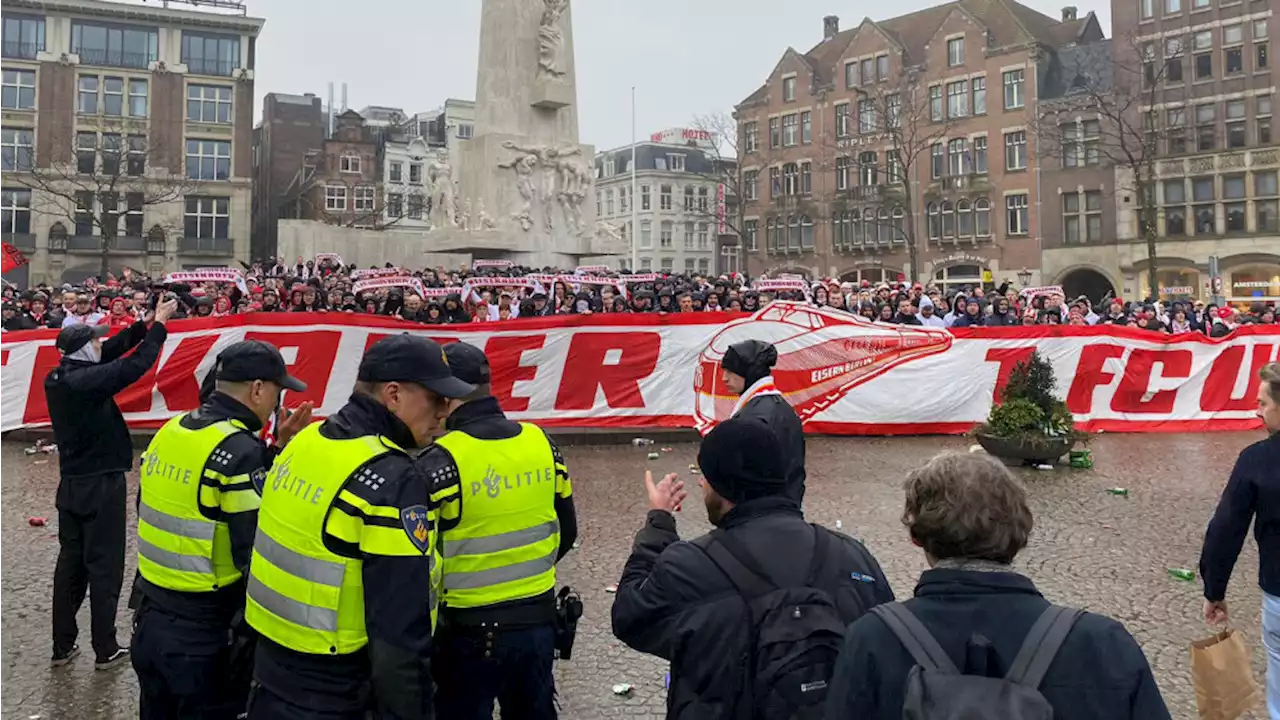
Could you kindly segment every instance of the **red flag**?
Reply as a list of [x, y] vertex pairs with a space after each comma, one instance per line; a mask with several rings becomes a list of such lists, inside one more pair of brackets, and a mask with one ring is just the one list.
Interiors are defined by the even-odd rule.
[[2, 252], [0, 252], [0, 273], [5, 273], [27, 264], [29, 261], [16, 247], [6, 242], [2, 244]]

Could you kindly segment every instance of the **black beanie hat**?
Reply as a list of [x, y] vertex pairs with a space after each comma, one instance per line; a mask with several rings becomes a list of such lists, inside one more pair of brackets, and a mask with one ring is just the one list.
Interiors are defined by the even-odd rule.
[[726, 352], [721, 364], [724, 369], [743, 377], [747, 388], [769, 374], [777, 361], [777, 351], [770, 343], [757, 340], [747, 340], [730, 346]]
[[762, 497], [785, 494], [786, 482], [780, 443], [762, 420], [749, 418], [732, 418], [717, 426], [703, 439], [698, 456], [699, 468], [717, 494], [736, 504]]

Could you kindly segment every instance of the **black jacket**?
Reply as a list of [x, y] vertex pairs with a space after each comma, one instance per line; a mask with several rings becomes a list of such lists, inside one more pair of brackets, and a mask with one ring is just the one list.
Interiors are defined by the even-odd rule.
[[[963, 673], [1002, 677], [1006, 674], [1032, 625], [1049, 604], [1026, 577], [1013, 573], [934, 569], [923, 572], [912, 599], [904, 603], [927, 628]], [[1120, 623], [1104, 616], [1087, 613], [1080, 617], [1051, 665], [1039, 690], [1053, 707], [1055, 720], [1160, 720], [1170, 717], [1141, 648]], [[880, 618], [868, 615], [849, 627], [828, 695], [827, 719], [898, 720], [902, 717], [906, 677], [916, 662]]]
[[103, 342], [100, 362], [96, 364], [64, 357], [45, 379], [45, 392], [59, 457], [61, 477], [66, 478], [128, 472], [132, 467], [133, 452], [129, 431], [113, 396], [141, 378], [155, 364], [167, 336], [167, 330], [162, 323], [153, 323], [149, 329], [145, 323], [139, 322]]
[[1237, 460], [1206, 533], [1200, 564], [1205, 596], [1208, 600], [1218, 601], [1224, 598], [1232, 571], [1252, 520], [1259, 553], [1259, 586], [1268, 595], [1280, 595], [1280, 434], [1274, 434], [1242, 450]]
[[[653, 509], [635, 539], [632, 553], [625, 565], [612, 610], [613, 633], [628, 646], [672, 662], [667, 717], [694, 720], [715, 717], [736, 699], [738, 680], [729, 659], [742, 652], [744, 603], [730, 582], [700, 546], [679, 540], [672, 514]], [[814, 547], [814, 532], [792, 500], [770, 496], [738, 505], [722, 519], [719, 528], [741, 541], [777, 585], [801, 584], [808, 570]], [[843, 547], [841, 567], [822, 568], [820, 585], [845, 588], [835, 598], [846, 623], [854, 621], [874, 605], [893, 600], [892, 591], [877, 562], [860, 543], [835, 532], [833, 536]], [[850, 578], [853, 571], [872, 578], [874, 582], [856, 582]]]
[[986, 317], [982, 324], [986, 326], [1016, 326], [1021, 324], [1015, 312], [1011, 311], [1002, 313], [997, 309], [990, 315]]
[[[500, 623], [505, 626], [525, 626], [545, 624], [555, 621], [555, 590], [537, 596], [478, 608], [454, 609], [442, 604], [440, 622], [473, 627], [482, 623]], [[500, 440], [514, 437], [521, 432], [521, 424], [506, 418], [496, 398], [491, 396], [465, 403], [452, 412], [446, 421], [446, 430], [462, 432], [474, 438], [484, 440]], [[439, 493], [449, 485], [461, 483], [461, 479], [457, 465], [449, 451], [440, 445], [432, 445], [416, 462], [422, 475], [432, 479], [432, 495]], [[576, 512], [573, 497], [556, 497], [555, 506], [560, 535], [557, 562], [569, 552], [577, 538]], [[563, 454], [549, 436], [556, 472], [567, 474]], [[461, 519], [446, 520], [442, 518], [438, 526], [441, 534], [455, 527]], [[461, 512], [466, 513], [464, 502]]]
[[749, 400], [734, 417], [745, 419], [756, 419], [764, 423], [774, 435], [786, 453], [787, 496], [798, 504], [802, 503], [805, 490], [806, 475], [805, 466], [805, 439], [802, 425], [793, 408], [779, 395], [762, 395]]
[[[297, 705], [319, 711], [356, 713], [376, 707], [375, 717], [391, 720], [423, 720], [434, 717], [430, 664], [432, 632], [427, 601], [431, 581], [428, 556], [375, 556], [326, 532], [324, 546], [338, 555], [361, 559], [367, 645], [357, 652], [338, 655], [313, 655], [291, 651], [263, 637], [259, 642], [255, 662], [255, 680], [272, 692]], [[379, 508], [403, 509], [429, 505], [428, 485], [407, 454], [389, 453], [365, 465], [343, 485], [342, 489]], [[409, 428], [382, 405], [366, 397], [353, 395], [345, 406], [321, 425], [320, 433], [328, 439], [349, 439], [372, 434], [381, 435], [407, 450], [415, 444]], [[367, 469], [370, 478], [384, 478], [382, 482], [355, 481]], [[384, 524], [387, 520], [365, 516], [365, 524]], [[362, 512], [351, 505], [342, 511], [349, 515]], [[337, 492], [329, 513], [338, 511]]]
[[922, 326], [923, 324], [919, 318], [912, 314], [908, 314], [896, 313], [892, 320], [893, 323], [903, 325], [911, 325]]

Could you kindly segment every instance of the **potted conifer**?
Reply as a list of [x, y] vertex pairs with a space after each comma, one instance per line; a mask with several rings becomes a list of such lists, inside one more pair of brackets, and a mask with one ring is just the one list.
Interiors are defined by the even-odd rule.
[[1051, 364], [1036, 349], [1028, 361], [1016, 364], [997, 404], [990, 411], [987, 422], [975, 428], [973, 435], [987, 452], [1011, 464], [1033, 463], [1037, 464], [1054, 462], [1066, 454], [1077, 444], [1086, 440], [1088, 435], [1075, 429], [1073, 417], [1063, 401], [1055, 397], [1056, 382]]

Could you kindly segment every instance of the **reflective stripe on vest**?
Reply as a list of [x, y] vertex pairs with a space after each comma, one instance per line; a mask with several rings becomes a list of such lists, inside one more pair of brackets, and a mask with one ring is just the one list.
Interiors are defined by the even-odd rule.
[[138, 513], [138, 570], [147, 581], [161, 588], [182, 592], [208, 592], [234, 584], [242, 578], [231, 557], [230, 534], [225, 523], [206, 519], [200, 509], [200, 484], [208, 459], [228, 436], [248, 430], [237, 421], [222, 421], [194, 430], [181, 426], [183, 415], [168, 421], [152, 440], [143, 456]]
[[555, 566], [559, 549], [559, 526], [555, 511], [555, 462], [549, 441], [538, 427], [522, 423], [521, 434], [505, 440], [479, 440], [456, 430], [435, 441], [450, 452], [458, 466], [460, 475], [461, 516], [456, 527], [442, 533], [442, 604], [458, 608], [478, 607], [537, 596], [555, 588]]
[[325, 525], [331, 506], [348, 479], [373, 460], [389, 452], [402, 452], [394, 444], [373, 435], [347, 440], [330, 440], [319, 433], [320, 423], [315, 423], [297, 434], [275, 460], [265, 482], [247, 592], [245, 619], [254, 629], [272, 641], [294, 651], [313, 654], [348, 654], [366, 646], [362, 560], [342, 557], [329, 551], [324, 545]]

